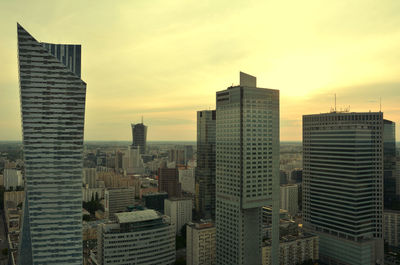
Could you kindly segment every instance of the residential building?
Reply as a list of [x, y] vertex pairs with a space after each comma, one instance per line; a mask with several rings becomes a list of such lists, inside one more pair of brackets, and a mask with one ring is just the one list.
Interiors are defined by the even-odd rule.
[[128, 205], [129, 206], [133, 206], [134, 204], [135, 194], [135, 190], [132, 188], [109, 188], [105, 190], [104, 195], [104, 200], [105, 204], [104, 207], [105, 213], [105, 217], [111, 220], [115, 220], [115, 213], [128, 211], [127, 210]]
[[23, 137], [23, 156], [25, 160], [25, 177], [26, 191], [20, 240], [18, 264], [82, 264], [82, 196], [83, 138], [86, 89], [86, 84], [81, 78], [81, 45], [40, 43], [27, 32], [22, 26], [18, 24], [18, 53], [22, 127]]
[[177, 168], [170, 168], [161, 167], [158, 171], [158, 190], [161, 192], [167, 192], [170, 198], [175, 197], [180, 197], [182, 193], [181, 190], [181, 185], [179, 182], [179, 173]]
[[88, 185], [88, 188], [96, 188], [97, 173], [96, 168], [84, 168], [83, 170], [83, 174], [82, 179], [83, 177], [83, 183], [84, 185]]
[[[302, 234], [295, 236], [286, 236], [281, 238], [279, 246], [279, 256], [280, 264], [287, 265], [294, 265], [301, 264], [305, 261], [311, 260], [316, 261], [319, 257], [319, 249], [318, 236], [310, 234]], [[266, 240], [268, 241], [263, 242], [262, 253], [262, 265], [272, 265], [271, 240]]]
[[131, 212], [117, 213], [115, 222], [102, 224], [98, 225], [97, 240], [97, 261], [99, 265], [122, 265], [126, 264], [135, 265], [148, 265], [153, 264], [170, 265], [175, 262], [175, 235], [173, 226], [168, 216], [164, 216], [153, 210], [140, 210]]
[[155, 193], [149, 193], [141, 196], [145, 207], [155, 210], [159, 212], [164, 213], [164, 203], [165, 199], [168, 199], [168, 193], [164, 192], [159, 192]]
[[[216, 230], [217, 240], [216, 245], [218, 265], [261, 264], [262, 230], [262, 206], [272, 205], [273, 216], [272, 221], [273, 240], [272, 253], [278, 254], [279, 248], [279, 148], [279, 90], [257, 88], [255, 77], [240, 72], [240, 84], [216, 93]], [[278, 264], [278, 255], [273, 255], [273, 264]]]
[[4, 179], [4, 186], [6, 190], [16, 190], [17, 187], [22, 187], [24, 186], [23, 182], [22, 175], [21, 171], [16, 169], [4, 169], [3, 173]]
[[216, 110], [204, 110], [197, 112], [197, 165], [195, 169], [196, 201], [196, 206], [197, 218], [215, 219], [215, 166], [216, 128]]
[[384, 220], [383, 224], [384, 232], [384, 240], [389, 246], [400, 247], [400, 211], [386, 210], [384, 212]]
[[140, 151], [140, 154], [145, 154], [146, 152], [147, 131], [147, 126], [144, 125], [142, 120], [142, 123], [135, 124], [131, 124], [132, 130], [132, 135], [133, 139], [132, 146], [138, 147]]
[[299, 188], [298, 185], [294, 184], [290, 184], [286, 185], [282, 185], [280, 188], [280, 208], [283, 209], [287, 210], [290, 215], [292, 216], [296, 216], [298, 212], [298, 192]]
[[171, 222], [175, 229], [176, 234], [181, 234], [181, 231], [182, 227], [186, 225], [187, 223], [192, 221], [192, 209], [193, 207], [192, 198], [171, 198], [169, 199], [165, 199], [164, 206], [164, 214], [171, 217]]
[[378, 112], [335, 112], [303, 116], [303, 226], [306, 230], [319, 235], [320, 253], [320, 258], [322, 262], [330, 264], [336, 263], [351, 264], [383, 264], [383, 232], [382, 228], [383, 216], [383, 112]]
[[215, 265], [216, 259], [216, 230], [215, 225], [211, 222], [197, 222], [195, 223], [189, 222], [186, 227], [186, 265]]

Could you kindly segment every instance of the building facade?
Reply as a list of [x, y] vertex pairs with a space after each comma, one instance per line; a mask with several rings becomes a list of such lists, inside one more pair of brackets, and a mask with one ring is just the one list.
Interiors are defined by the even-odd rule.
[[298, 204], [298, 192], [299, 188], [298, 185], [294, 184], [291, 184], [287, 185], [282, 185], [280, 188], [280, 208], [288, 211], [291, 216], [293, 216], [297, 215], [299, 209]]
[[392, 202], [396, 200], [400, 194], [396, 193], [396, 188], [399, 184], [399, 177], [396, 173], [396, 150], [395, 127], [395, 123], [388, 120], [384, 120], [383, 131], [383, 139], [384, 171], [384, 208], [391, 208]]
[[[221, 265], [228, 264], [261, 264], [262, 230], [262, 206], [272, 205], [273, 213], [272, 223], [273, 229], [272, 253], [278, 253], [279, 243], [279, 138], [279, 90], [257, 88], [255, 77], [240, 72], [240, 84], [216, 93], [216, 228], [217, 240], [216, 244], [217, 258], [217, 264]], [[278, 263], [278, 256], [273, 255], [273, 265]]]
[[155, 210], [159, 212], [164, 213], [164, 205], [165, 199], [168, 199], [168, 194], [165, 192], [159, 192], [155, 193], [149, 193], [142, 196], [142, 200], [144, 204], [147, 208]]
[[180, 197], [182, 193], [181, 190], [181, 185], [179, 182], [179, 173], [177, 168], [167, 168], [163, 167], [158, 169], [158, 188], [160, 192], [167, 192], [170, 199], [171, 198], [176, 197]]
[[172, 198], [168, 199], [165, 199], [164, 206], [164, 214], [171, 217], [171, 222], [175, 229], [176, 234], [181, 234], [181, 230], [183, 226], [192, 221], [192, 208], [193, 203], [191, 198]]
[[346, 264], [383, 264], [383, 233], [382, 229], [383, 213], [383, 112], [352, 113], [346, 112], [332, 112], [330, 113], [303, 116], [303, 222], [304, 228], [319, 235], [320, 249], [320, 260], [328, 264], [338, 262]]
[[140, 151], [140, 154], [145, 154], [146, 152], [147, 131], [147, 126], [146, 126], [142, 123], [144, 122], [136, 124], [131, 124], [132, 130], [132, 135], [133, 139], [132, 146], [134, 146], [139, 147]]
[[400, 247], [400, 211], [385, 210], [384, 213], [384, 221], [383, 225], [384, 229], [384, 240], [389, 246]]
[[83, 139], [86, 87], [85, 82], [81, 80], [81, 45], [73, 45], [41, 43], [34, 39], [23, 27], [18, 24], [18, 54], [22, 126], [23, 136], [23, 151], [25, 162], [26, 193], [25, 197], [22, 229], [20, 239], [18, 264], [82, 264], [82, 191]]
[[215, 219], [215, 176], [216, 128], [216, 110], [204, 110], [197, 112], [197, 165], [195, 169], [196, 204], [196, 215], [200, 218]]
[[163, 215], [153, 210], [141, 210], [132, 212], [116, 213], [116, 222], [113, 223], [99, 224], [97, 234], [97, 261], [99, 265], [123, 265], [127, 264], [136, 265], [150, 265], [154, 264], [169, 265], [175, 263], [175, 233], [169, 217]]
[[188, 223], [186, 230], [186, 265], [216, 265], [216, 229], [213, 223], [209, 222], [197, 222], [195, 223]]
[[127, 207], [134, 205], [135, 194], [135, 190], [132, 188], [110, 188], [105, 190], [104, 195], [104, 207], [106, 219], [107, 218], [111, 220], [115, 220], [115, 213], [127, 211]]
[[[319, 257], [319, 249], [318, 236], [309, 234], [303, 234], [296, 236], [290, 236], [282, 237], [280, 241], [279, 250], [279, 256], [280, 264], [285, 265], [294, 265], [301, 264], [306, 261], [311, 260], [316, 261]], [[271, 246], [271, 241], [267, 241], [263, 243], [262, 252], [262, 265], [272, 265]]]
[[4, 169], [3, 174], [4, 182], [4, 186], [6, 190], [10, 190], [11, 189], [16, 190], [17, 187], [22, 187], [24, 186], [23, 182], [22, 175], [21, 171], [16, 169]]

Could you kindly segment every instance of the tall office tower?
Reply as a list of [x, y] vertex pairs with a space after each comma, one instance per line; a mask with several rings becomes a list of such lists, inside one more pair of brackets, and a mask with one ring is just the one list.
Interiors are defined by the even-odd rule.
[[383, 237], [382, 233], [383, 207], [383, 112], [354, 113], [342, 112], [332, 112], [327, 114], [303, 115], [303, 227], [311, 232], [318, 234], [320, 238], [320, 259], [324, 262], [330, 264], [383, 264]]
[[196, 200], [196, 205], [197, 217], [210, 219], [215, 219], [215, 165], [216, 127], [216, 110], [204, 110], [197, 112], [197, 166], [195, 170]]
[[170, 218], [159, 213], [153, 210], [136, 210], [132, 212], [117, 213], [115, 222], [100, 224], [97, 228], [97, 264], [103, 265], [129, 264], [134, 265], [150, 265], [154, 264], [165, 265], [169, 265], [175, 263], [175, 234]]
[[383, 120], [383, 158], [384, 166], [383, 165], [384, 172], [384, 204], [385, 208], [391, 208], [391, 204], [396, 198], [396, 188], [398, 184], [397, 176], [396, 171], [396, 152], [395, 129], [395, 123], [388, 120]]
[[273, 242], [272, 246], [273, 264], [278, 264], [279, 246], [279, 119], [279, 90], [257, 88], [255, 77], [240, 72], [240, 84], [216, 93], [216, 206], [217, 264], [221, 265], [226, 264], [261, 264], [262, 230], [262, 207], [266, 205], [272, 205], [273, 210], [272, 233]]
[[41, 43], [35, 40], [23, 27], [18, 24], [18, 49], [20, 90], [25, 167], [26, 191], [18, 260], [18, 264], [82, 264], [82, 188], [83, 150], [83, 137], [86, 90], [86, 83], [81, 80], [81, 45], [73, 45]]
[[146, 152], [146, 148], [147, 130], [147, 126], [144, 125], [142, 120], [142, 123], [135, 124], [131, 124], [132, 128], [132, 133], [133, 141], [132, 146], [136, 146], [140, 148], [140, 154], [144, 154]]
[[158, 169], [158, 191], [163, 192], [167, 192], [169, 197], [170, 198], [175, 197], [179, 197], [182, 195], [181, 188], [181, 183], [179, 183], [179, 173], [178, 169], [174, 168], [165, 168], [163, 167]]

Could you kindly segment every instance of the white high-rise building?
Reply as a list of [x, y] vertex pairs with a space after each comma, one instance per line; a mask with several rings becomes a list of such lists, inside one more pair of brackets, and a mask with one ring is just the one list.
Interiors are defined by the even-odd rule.
[[153, 210], [138, 210], [138, 211], [119, 213], [116, 214], [116, 222], [103, 224], [99, 224], [97, 232], [97, 264], [102, 265], [123, 265], [127, 264], [134, 265], [150, 265], [154, 264], [165, 265], [172, 265], [175, 261], [175, 235], [173, 227], [168, 216], [164, 216]]
[[83, 171], [83, 184], [88, 185], [88, 188], [96, 188], [97, 173], [96, 168], [84, 168]]
[[280, 188], [280, 208], [288, 211], [291, 216], [295, 216], [298, 212], [298, 185], [296, 184], [291, 184], [287, 185], [282, 185]]
[[186, 265], [215, 265], [216, 259], [216, 229], [213, 223], [209, 222], [200, 222], [192, 223], [192, 222], [187, 225], [186, 230]]
[[389, 246], [400, 247], [400, 211], [389, 210], [385, 210], [384, 213], [384, 221], [383, 225], [384, 231], [384, 240]]
[[181, 169], [178, 169], [179, 173], [179, 181], [181, 184], [181, 186], [183, 191], [188, 192], [192, 194], [195, 194], [195, 169], [193, 168], [185, 168]]
[[3, 175], [4, 179], [4, 185], [6, 190], [10, 190], [11, 188], [15, 190], [17, 186], [18, 187], [22, 187], [23, 185], [23, 181], [21, 171], [16, 169], [4, 169]]
[[320, 253], [321, 261], [328, 264], [350, 264], [354, 265], [377, 264], [383, 264], [383, 151], [383, 112], [374, 112], [354, 113], [348, 112], [332, 112], [323, 114], [303, 115], [303, 226], [306, 230], [319, 235]]
[[18, 264], [82, 264], [82, 193], [83, 137], [85, 108], [86, 84], [81, 78], [81, 45], [76, 45], [41, 43], [34, 39], [23, 27], [18, 24], [18, 54], [22, 127], [23, 137], [23, 151], [25, 162], [26, 193], [23, 212], [23, 220], [20, 241], [18, 260]]
[[191, 198], [171, 198], [169, 199], [165, 199], [164, 204], [164, 214], [170, 216], [172, 225], [174, 225], [176, 234], [180, 234], [183, 226], [192, 221], [192, 216], [193, 202]]
[[261, 264], [262, 230], [262, 206], [272, 205], [273, 212], [272, 225], [272, 244], [273, 264], [278, 264], [279, 240], [279, 105], [279, 90], [257, 88], [255, 77], [240, 72], [240, 85], [231, 87], [216, 94], [216, 202], [217, 264], [222, 265], [228, 264], [235, 265], [249, 264], [256, 265]]

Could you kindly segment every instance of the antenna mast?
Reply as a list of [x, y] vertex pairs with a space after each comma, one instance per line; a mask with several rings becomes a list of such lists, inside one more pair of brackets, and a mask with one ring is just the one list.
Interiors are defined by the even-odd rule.
[[334, 107], [335, 113], [337, 109], [336, 108], [336, 93], [334, 94], [335, 102], [335, 109]]
[[380, 107], [379, 112], [381, 112], [381, 106], [382, 108], [381, 101], [381, 96], [380, 98]]

